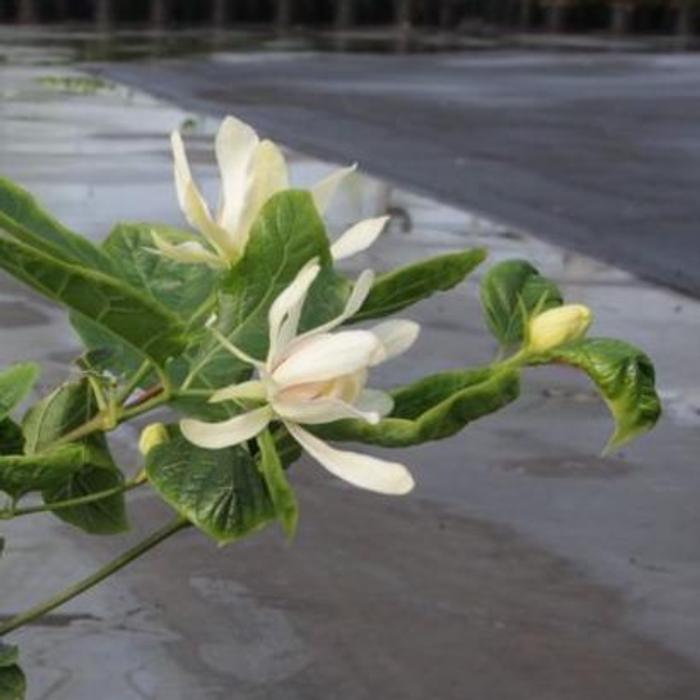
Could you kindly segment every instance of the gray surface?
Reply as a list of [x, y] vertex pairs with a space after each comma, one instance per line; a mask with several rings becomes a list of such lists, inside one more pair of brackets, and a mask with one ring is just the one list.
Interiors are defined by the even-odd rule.
[[543, 54], [507, 52], [420, 56], [285, 54], [220, 55], [218, 59], [109, 66], [108, 74], [190, 107], [217, 115], [233, 111], [293, 147], [334, 160], [357, 160], [371, 172], [534, 231], [537, 235], [612, 263], [696, 296], [700, 294], [700, 61], [699, 55]]
[[[700, 683], [700, 468], [700, 382], [697, 369], [700, 303], [646, 284], [618, 270], [461, 211], [360, 176], [350, 185], [331, 214], [331, 230], [337, 232], [350, 220], [387, 211], [405, 212], [366, 256], [350, 261], [354, 272], [367, 265], [381, 271], [426, 256], [473, 245], [488, 245], [493, 260], [525, 256], [560, 281], [570, 299], [589, 303], [597, 312], [595, 334], [621, 336], [645, 348], [656, 360], [667, 413], [657, 432], [605, 461], [596, 455], [611, 430], [605, 409], [585, 381], [572, 372], [541, 370], [528, 373], [521, 401], [450, 440], [399, 453], [415, 474], [419, 488], [408, 498], [390, 499], [357, 492], [305, 460], [292, 471], [302, 504], [301, 532], [290, 545], [275, 528], [221, 551], [196, 532], [185, 533], [104, 586], [17, 635], [31, 679], [30, 700], [376, 700], [697, 700]], [[79, 96], [48, 90], [35, 82], [39, 75], [67, 73], [66, 67], [16, 67], [0, 65], [0, 170], [31, 188], [65, 223], [99, 240], [116, 219], [182, 221], [175, 202], [166, 134], [187, 115], [138, 93], [120, 89]], [[0, 524], [8, 549], [0, 564], [0, 615], [21, 609], [90, 571], [169, 516], [146, 489], [130, 497], [135, 532], [125, 537], [92, 540], [47, 515]], [[407, 313], [425, 325], [425, 335], [411, 354], [387, 364], [375, 383], [391, 385], [432, 371], [490, 361], [495, 348], [479, 317], [476, 278], [453, 293], [437, 297]], [[65, 376], [77, 346], [62, 314], [5, 276], [0, 279], [0, 366], [22, 357], [45, 364], [41, 392]], [[208, 193], [214, 191], [217, 175], [210, 156], [215, 120], [202, 119], [187, 139], [196, 171]], [[122, 465], [141, 466], [133, 446], [138, 430], [128, 425], [109, 438]], [[294, 157], [295, 183], [308, 183], [328, 169], [310, 158]]]

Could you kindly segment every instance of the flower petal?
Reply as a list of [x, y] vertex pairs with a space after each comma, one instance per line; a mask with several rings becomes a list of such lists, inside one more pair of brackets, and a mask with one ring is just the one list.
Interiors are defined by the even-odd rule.
[[390, 359], [407, 351], [414, 343], [417, 339], [420, 332], [420, 325], [410, 320], [397, 319], [384, 322], [373, 327], [370, 331], [380, 342], [381, 349], [373, 359], [371, 364], [375, 365]]
[[359, 276], [346, 302], [346, 306], [339, 316], [327, 322], [300, 335], [295, 339], [295, 343], [312, 336], [326, 333], [340, 325], [360, 310], [371, 290], [375, 277], [374, 272], [370, 270], [365, 270]]
[[153, 251], [177, 262], [198, 264], [203, 263], [216, 268], [226, 265], [220, 257], [205, 248], [199, 243], [195, 241], [190, 241], [177, 244], [170, 243], [155, 231], [150, 231], [157, 250]]
[[228, 233], [213, 220], [208, 207], [192, 177], [182, 139], [179, 132], [172, 132], [171, 141], [174, 159], [174, 168], [176, 189], [180, 206], [189, 224], [202, 233], [217, 250], [225, 257], [232, 259], [238, 256], [239, 252], [236, 246], [230, 239]]
[[272, 401], [272, 406], [276, 414], [282, 418], [299, 424], [323, 424], [349, 418], [364, 420], [372, 424], [378, 423], [381, 417], [376, 411], [370, 410], [365, 411], [356, 406], [338, 399], [319, 398], [305, 401], [296, 401], [280, 399]]
[[294, 348], [290, 353], [271, 374], [273, 380], [282, 387], [337, 378], [365, 368], [372, 362], [372, 358], [382, 350], [379, 340], [369, 331], [356, 330], [329, 334], [316, 335], [308, 338], [302, 343]]
[[273, 365], [277, 356], [296, 335], [299, 320], [306, 296], [311, 286], [320, 272], [320, 268], [316, 257], [308, 262], [299, 272], [291, 284], [280, 293], [271, 306], [268, 314], [269, 324], [269, 337], [268, 368]]
[[336, 170], [328, 176], [317, 183], [310, 189], [313, 199], [318, 210], [321, 214], [325, 213], [338, 187], [345, 178], [357, 169], [357, 163], [351, 166]]
[[221, 208], [218, 219], [220, 226], [229, 231], [234, 231], [238, 228], [243, 209], [248, 188], [249, 169], [254, 152], [259, 143], [258, 135], [252, 127], [229, 115], [222, 123], [217, 134], [215, 145], [217, 159], [220, 171], [222, 186]]
[[369, 248], [377, 239], [385, 227], [390, 218], [389, 215], [371, 219], [367, 219], [356, 224], [343, 233], [331, 246], [331, 254], [334, 260], [340, 260], [352, 256]]
[[209, 403], [216, 403], [231, 400], [265, 400], [267, 396], [266, 388], [263, 382], [258, 380], [250, 380], [234, 385], [229, 386], [216, 391], [209, 397]]
[[273, 195], [289, 187], [288, 171], [285, 158], [281, 151], [272, 141], [264, 140], [258, 144], [253, 153], [250, 164], [248, 187], [245, 197], [245, 203], [238, 229], [239, 243], [243, 249], [246, 244], [250, 231], [262, 208]]
[[411, 491], [414, 487], [415, 483], [408, 469], [400, 463], [386, 461], [375, 457], [348, 451], [342, 451], [332, 447], [307, 431], [292, 423], [284, 423], [291, 434], [309, 454], [334, 475], [358, 487], [383, 494], [402, 495]]
[[222, 422], [211, 423], [190, 419], [184, 419], [180, 421], [180, 428], [186, 439], [197, 446], [207, 449], [220, 449], [239, 444], [244, 441], [252, 438], [262, 431], [269, 423], [273, 416], [272, 410], [268, 405]]
[[394, 408], [394, 400], [389, 394], [383, 391], [371, 389], [363, 389], [355, 402], [355, 408], [363, 412], [372, 412], [377, 414], [381, 418], [391, 414]]

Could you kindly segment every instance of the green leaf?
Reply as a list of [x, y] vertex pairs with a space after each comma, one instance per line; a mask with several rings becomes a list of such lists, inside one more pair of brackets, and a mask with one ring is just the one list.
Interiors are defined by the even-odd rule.
[[605, 449], [607, 452], [624, 444], [653, 428], [661, 414], [661, 403], [655, 388], [655, 372], [652, 362], [641, 350], [623, 341], [606, 338], [589, 338], [562, 346], [535, 360], [532, 364], [542, 364], [556, 362], [566, 363], [581, 369], [590, 377], [600, 391], [614, 418], [616, 427]]
[[122, 281], [97, 271], [90, 270], [79, 264], [67, 263], [20, 243], [0, 237], [0, 266], [13, 275], [46, 296], [84, 315], [103, 326], [161, 365], [170, 357], [181, 352], [185, 345], [184, 325], [173, 313], [145, 297]]
[[[77, 383], [64, 384], [28, 411], [23, 422], [26, 455], [34, 455], [44, 450], [58, 439], [91, 419], [97, 411], [95, 400], [87, 380]], [[83, 497], [118, 487], [124, 483], [123, 477], [113, 462], [104, 435], [94, 434], [79, 443], [88, 446], [89, 458], [80, 470], [73, 473], [64, 481], [44, 490], [42, 494], [46, 504]], [[78, 506], [53, 510], [55, 516], [92, 534], [114, 534], [128, 529], [123, 494], [117, 494], [107, 498]]]
[[192, 240], [192, 234], [162, 225], [143, 223], [121, 223], [114, 228], [104, 243], [104, 249], [116, 263], [120, 275], [134, 288], [140, 290], [154, 301], [163, 305], [188, 322], [194, 317], [204, 322], [214, 308], [213, 292], [217, 273], [205, 265], [178, 263], [154, 251], [152, 231], [156, 231], [164, 239], [174, 244]]
[[0, 455], [0, 489], [15, 499], [33, 491], [40, 491], [57, 486], [89, 462], [89, 450], [86, 444], [65, 444], [37, 455]]
[[8, 179], [0, 177], [0, 228], [28, 246], [64, 262], [80, 264], [93, 269], [109, 273], [113, 271], [113, 265], [108, 256], [87, 239], [72, 232], [43, 210], [29, 193]]
[[11, 455], [22, 454], [24, 447], [24, 437], [21, 428], [13, 421], [8, 418], [0, 422], [0, 455]]
[[447, 291], [463, 281], [488, 255], [484, 249], [473, 249], [432, 258], [394, 270], [377, 278], [368, 297], [359, 312], [351, 319], [352, 323], [393, 314], [440, 291]]
[[503, 346], [507, 348], [523, 342], [525, 323], [533, 312], [539, 313], [563, 304], [562, 296], [556, 284], [550, 280], [540, 275], [537, 269], [525, 260], [509, 260], [496, 265], [489, 270], [482, 280], [481, 287], [481, 298], [486, 321], [489, 328]]
[[516, 399], [519, 393], [519, 373], [513, 370], [483, 368], [479, 369], [449, 371], [429, 376], [410, 385], [392, 391], [395, 404], [392, 414], [375, 425], [356, 419], [343, 420], [313, 427], [313, 432], [324, 439], [359, 442], [392, 447], [401, 447], [446, 438], [458, 432], [470, 422], [496, 411]]
[[26, 677], [18, 665], [11, 665], [10, 666], [0, 667], [0, 700], [25, 700], [27, 687], [26, 684]]
[[23, 401], [35, 385], [41, 371], [37, 364], [28, 362], [15, 364], [0, 373], [0, 421], [4, 420], [17, 405]]
[[268, 347], [268, 311], [274, 300], [294, 279], [302, 267], [312, 258], [318, 258], [322, 271], [307, 296], [301, 327], [315, 326], [340, 313], [344, 305], [348, 290], [347, 283], [333, 273], [328, 239], [324, 227], [309, 192], [289, 190], [273, 196], [264, 207], [253, 228], [243, 256], [222, 284], [219, 329], [235, 344], [256, 357], [264, 358]]
[[260, 451], [258, 455], [258, 461], [259, 469], [262, 474], [276, 512], [286, 534], [290, 539], [295, 534], [298, 523], [299, 509], [296, 497], [287, 479], [275, 442], [269, 430], [265, 430], [256, 438]]
[[4, 644], [0, 641], [0, 700], [23, 700], [26, 692], [26, 679], [18, 664], [19, 655], [17, 647]]
[[151, 449], [146, 456], [146, 469], [149, 480], [166, 502], [201, 530], [221, 544], [229, 543], [261, 528], [276, 517], [275, 509], [264, 480], [249, 452], [242, 445], [219, 450], [205, 450], [190, 443], [172, 426], [171, 431], [172, 439]]

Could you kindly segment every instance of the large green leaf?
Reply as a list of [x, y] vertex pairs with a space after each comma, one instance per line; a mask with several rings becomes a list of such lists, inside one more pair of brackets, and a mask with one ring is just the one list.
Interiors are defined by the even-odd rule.
[[204, 265], [178, 263], [154, 251], [152, 231], [156, 231], [164, 239], [174, 244], [192, 240], [192, 234], [162, 225], [143, 223], [120, 223], [112, 231], [104, 243], [104, 249], [116, 263], [120, 275], [131, 285], [189, 322], [193, 317], [205, 322], [214, 305], [213, 291], [216, 279], [216, 272]]
[[0, 373], [0, 422], [4, 420], [10, 413], [29, 393], [36, 382], [40, 373], [40, 367], [34, 363], [27, 362], [15, 364]]
[[[35, 455], [43, 452], [60, 437], [80, 426], [96, 414], [96, 405], [88, 382], [84, 380], [79, 383], [64, 384], [29, 410], [23, 420], [26, 455]], [[91, 495], [116, 488], [123, 484], [123, 477], [113, 462], [103, 434], [94, 434], [80, 442], [89, 448], [89, 458], [82, 468], [68, 476], [64, 481], [44, 490], [42, 494], [45, 502], [50, 504]], [[78, 506], [58, 509], [54, 512], [57, 517], [92, 534], [114, 534], [128, 529], [125, 508], [124, 497], [122, 493]]]
[[652, 362], [642, 351], [630, 344], [619, 340], [606, 338], [588, 338], [556, 348], [547, 354], [533, 360], [533, 365], [557, 362], [569, 364], [584, 371], [596, 385], [614, 417], [616, 426], [605, 451], [616, 448], [653, 428], [661, 415], [661, 403], [655, 388], [655, 372]]
[[266, 355], [268, 344], [268, 311], [274, 300], [294, 279], [302, 267], [312, 258], [317, 258], [323, 269], [307, 296], [302, 325], [306, 327], [317, 325], [339, 313], [343, 306], [348, 292], [347, 282], [333, 273], [328, 238], [310, 194], [305, 191], [288, 190], [272, 197], [264, 207], [253, 228], [243, 256], [223, 282], [220, 309], [219, 329], [236, 344], [254, 356], [262, 358]]
[[394, 270], [377, 278], [368, 297], [359, 312], [350, 321], [357, 322], [389, 315], [426, 298], [439, 291], [447, 291], [463, 281], [486, 257], [487, 253], [482, 249], [473, 249], [432, 258]]
[[264, 479], [277, 515], [286, 533], [291, 538], [294, 534], [298, 525], [299, 509], [297, 499], [287, 479], [275, 440], [269, 430], [265, 430], [257, 438], [259, 453], [257, 457], [260, 472]]
[[28, 246], [65, 262], [81, 264], [90, 268], [108, 273], [113, 271], [113, 265], [108, 256], [87, 239], [72, 232], [43, 210], [29, 193], [8, 179], [0, 177], [0, 228]]
[[160, 444], [149, 451], [146, 458], [146, 469], [149, 480], [165, 501], [196, 526], [221, 544], [231, 542], [259, 529], [276, 518], [276, 512], [265, 482], [249, 452], [242, 445], [219, 450], [204, 450], [190, 443], [172, 426], [170, 441]]
[[184, 325], [173, 313], [129, 287], [125, 282], [100, 272], [90, 270], [79, 264], [67, 263], [57, 258], [40, 252], [26, 245], [4, 238], [0, 238], [0, 267], [48, 297], [84, 315], [110, 330], [161, 365], [170, 357], [179, 353], [185, 346]]
[[89, 447], [85, 444], [65, 444], [35, 455], [0, 455], [0, 490], [17, 499], [30, 492], [53, 488], [63, 483], [72, 475], [89, 462], [90, 452]]
[[413, 384], [392, 391], [395, 404], [392, 414], [375, 425], [356, 419], [343, 420], [313, 427], [313, 432], [323, 438], [342, 441], [354, 441], [392, 447], [401, 447], [446, 438], [458, 432], [469, 423], [498, 410], [517, 398], [519, 391], [519, 373], [512, 370], [483, 368], [470, 370], [455, 370], [429, 376]]
[[561, 293], [555, 283], [541, 275], [535, 267], [525, 260], [509, 260], [496, 265], [489, 270], [482, 280], [481, 287], [481, 298], [487, 325], [503, 347], [510, 347], [523, 341], [525, 322], [534, 311], [540, 312], [561, 305], [563, 301]]
[[0, 641], [0, 700], [23, 700], [26, 692], [26, 679], [18, 664], [19, 655], [17, 647], [4, 644]]

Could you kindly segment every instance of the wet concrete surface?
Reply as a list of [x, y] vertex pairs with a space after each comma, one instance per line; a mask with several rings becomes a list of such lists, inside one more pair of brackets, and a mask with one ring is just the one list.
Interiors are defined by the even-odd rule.
[[504, 51], [454, 54], [387, 56], [305, 53], [221, 54], [205, 59], [107, 66], [105, 73], [188, 107], [218, 115], [235, 112], [286, 143], [308, 153], [335, 160], [359, 160], [368, 171], [452, 203], [537, 232], [539, 236], [696, 296], [700, 295], [700, 205], [697, 193], [700, 189], [700, 56], [681, 54], [562, 53]]
[[[597, 456], [611, 428], [605, 409], [585, 380], [562, 369], [528, 373], [521, 401], [447, 441], [397, 453], [413, 468], [419, 487], [410, 497], [394, 500], [357, 492], [305, 460], [293, 470], [303, 509], [299, 537], [289, 545], [275, 528], [221, 551], [196, 532], [185, 532], [104, 586], [12, 638], [22, 645], [31, 680], [30, 700], [214, 700], [218, 698], [351, 700], [376, 698], [514, 700], [696, 700], [700, 683], [700, 511], [700, 388], [696, 365], [700, 304], [594, 260], [544, 242], [523, 230], [427, 199], [362, 175], [340, 197], [330, 219], [336, 233], [350, 220], [391, 210], [396, 215], [387, 233], [369, 253], [351, 261], [355, 272], [366, 265], [381, 270], [463, 246], [488, 245], [493, 260], [526, 256], [561, 283], [569, 298], [590, 304], [597, 311], [596, 334], [621, 336], [640, 345], [656, 359], [667, 413], [657, 431], [608, 460]], [[117, 219], [181, 222], [172, 188], [166, 131], [194, 117], [188, 138], [198, 176], [212, 195], [217, 180], [210, 147], [217, 120], [188, 112], [119, 86], [79, 96], [40, 84], [41, 75], [72, 75], [68, 68], [26, 66], [18, 60], [0, 66], [0, 170], [34, 191], [64, 222], [98, 240]], [[91, 539], [45, 515], [1, 524], [8, 550], [0, 563], [0, 615], [19, 610], [90, 571], [167, 518], [167, 509], [145, 491], [132, 494], [133, 533], [119, 538]], [[387, 365], [377, 382], [390, 385], [437, 370], [488, 361], [496, 350], [478, 314], [477, 276], [458, 290], [423, 303], [406, 314], [424, 324], [426, 332], [413, 353]], [[4, 276], [0, 280], [1, 362], [35, 358], [46, 365], [42, 390], [67, 375], [76, 343], [62, 313]], [[140, 467], [133, 445], [139, 430], [129, 424], [110, 438], [122, 464]], [[294, 153], [295, 182], [311, 182], [330, 166]]]

